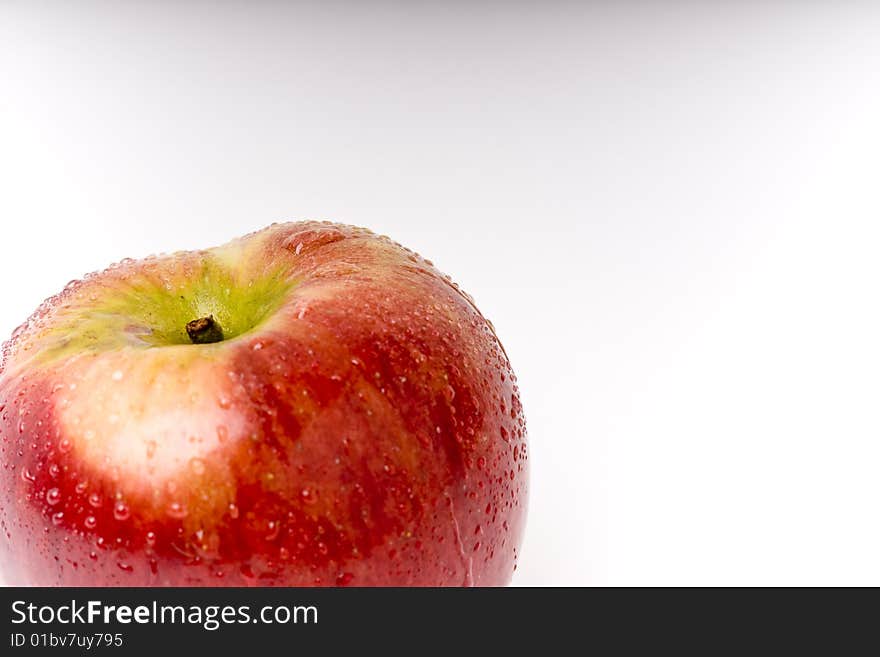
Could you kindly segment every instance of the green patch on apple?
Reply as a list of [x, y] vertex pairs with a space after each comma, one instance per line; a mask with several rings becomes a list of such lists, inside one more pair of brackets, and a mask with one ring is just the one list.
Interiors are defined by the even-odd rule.
[[201, 270], [196, 274], [173, 276], [130, 275], [109, 279], [102, 294], [93, 293], [81, 299], [74, 298], [55, 318], [51, 329], [42, 337], [41, 362], [48, 362], [86, 351], [101, 352], [124, 347], [147, 348], [188, 345], [192, 347], [195, 341], [188, 333], [186, 325], [210, 316], [222, 332], [222, 340], [231, 340], [252, 330], [279, 309], [297, 282], [284, 267], [277, 267], [256, 277], [243, 278], [239, 271], [229, 267], [211, 252], [203, 252], [195, 266]]

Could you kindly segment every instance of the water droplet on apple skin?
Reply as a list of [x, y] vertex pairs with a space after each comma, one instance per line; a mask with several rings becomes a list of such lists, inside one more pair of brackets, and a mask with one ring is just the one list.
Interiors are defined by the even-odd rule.
[[113, 512], [114, 518], [118, 521], [125, 521], [129, 519], [131, 514], [130, 508], [125, 502], [121, 501], [117, 501], [114, 507]]
[[166, 508], [166, 515], [171, 518], [177, 520], [181, 520], [187, 517], [188, 511], [185, 505], [179, 502], [170, 502]]

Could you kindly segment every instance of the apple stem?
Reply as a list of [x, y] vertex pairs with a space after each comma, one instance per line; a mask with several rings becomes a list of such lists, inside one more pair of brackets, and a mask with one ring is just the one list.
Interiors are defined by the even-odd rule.
[[186, 331], [192, 343], [197, 344], [205, 344], [218, 342], [223, 340], [223, 333], [221, 327], [218, 322], [214, 319], [213, 315], [193, 320], [186, 324]]

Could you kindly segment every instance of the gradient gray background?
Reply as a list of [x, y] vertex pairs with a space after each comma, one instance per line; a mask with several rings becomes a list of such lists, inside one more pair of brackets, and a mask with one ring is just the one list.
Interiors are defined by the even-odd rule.
[[370, 227], [416, 249], [461, 283], [495, 324], [520, 378], [531, 442], [532, 491], [526, 540], [513, 584], [879, 584], [880, 332], [878, 242], [880, 115], [880, 8], [870, 3], [792, 2], [663, 3], [91, 2], [0, 2], [0, 332], [5, 336], [42, 301], [70, 280], [124, 257], [214, 245], [277, 220], [320, 217]]

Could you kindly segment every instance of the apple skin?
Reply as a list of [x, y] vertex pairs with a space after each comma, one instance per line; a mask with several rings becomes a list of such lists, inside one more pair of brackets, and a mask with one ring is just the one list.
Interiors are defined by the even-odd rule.
[[[321, 222], [276, 224], [217, 248], [120, 263], [77, 282], [45, 302], [4, 346], [0, 366], [0, 564], [6, 583], [17, 585], [120, 586], [495, 586], [507, 584], [515, 568], [525, 521], [528, 478], [526, 431], [516, 380], [495, 331], [466, 294], [418, 254], [364, 229]], [[210, 312], [231, 335], [219, 343], [188, 344], [184, 322]]]

